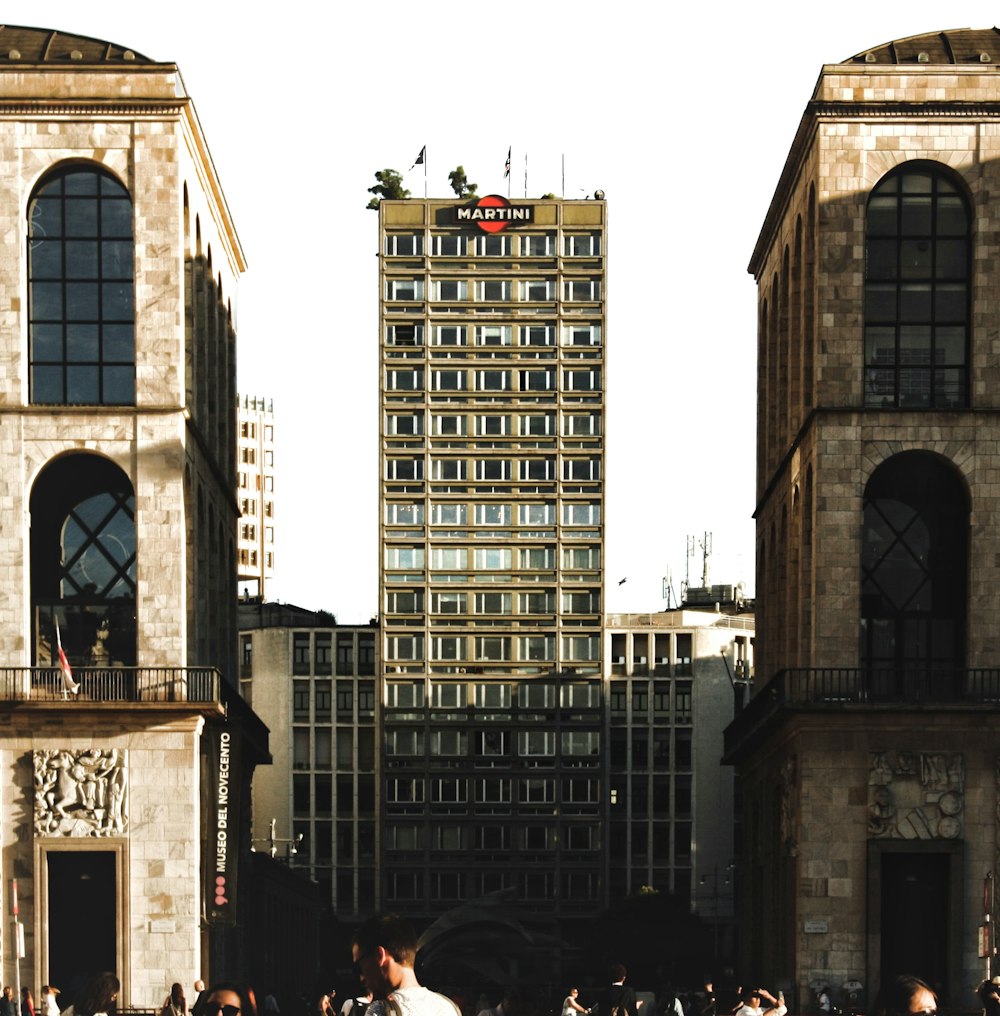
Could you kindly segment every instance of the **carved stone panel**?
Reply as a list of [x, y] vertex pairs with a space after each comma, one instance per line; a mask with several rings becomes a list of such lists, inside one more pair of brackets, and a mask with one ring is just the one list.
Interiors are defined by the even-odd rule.
[[34, 827], [36, 836], [57, 837], [92, 837], [125, 835], [128, 828], [128, 779], [127, 752], [119, 749], [90, 749], [79, 751], [60, 749], [47, 749], [33, 751], [34, 783]]
[[871, 838], [906, 839], [959, 839], [963, 834], [964, 790], [964, 761], [961, 753], [884, 751], [870, 754], [868, 808], [868, 831]]

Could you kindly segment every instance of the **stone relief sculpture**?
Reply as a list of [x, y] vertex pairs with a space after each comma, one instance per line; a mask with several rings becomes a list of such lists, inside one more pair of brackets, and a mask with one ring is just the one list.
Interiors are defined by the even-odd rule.
[[964, 810], [964, 761], [961, 753], [943, 752], [902, 752], [887, 751], [872, 753], [870, 757], [868, 805], [868, 833], [871, 838], [904, 839], [958, 839], [963, 833], [962, 815]]
[[117, 749], [88, 749], [80, 751], [61, 749], [44, 749], [33, 752], [34, 784], [34, 834], [42, 836], [94, 837], [123, 835], [128, 827], [127, 792], [127, 752]]

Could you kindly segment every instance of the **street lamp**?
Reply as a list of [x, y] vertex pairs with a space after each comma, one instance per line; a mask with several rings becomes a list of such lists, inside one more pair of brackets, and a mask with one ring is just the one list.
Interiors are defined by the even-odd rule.
[[[713, 915], [713, 927], [714, 957], [717, 962], [719, 955], [719, 922], [720, 875], [718, 863], [716, 862], [711, 873], [702, 874], [699, 879], [699, 886], [705, 886], [708, 879], [712, 879]], [[730, 874], [734, 868], [734, 864], [731, 860], [722, 873], [723, 877], [722, 885], [730, 885], [731, 881]]]
[[250, 848], [251, 852], [256, 852], [256, 843], [267, 843], [271, 858], [276, 858], [277, 844], [287, 844], [286, 859], [291, 865], [291, 858], [297, 854], [297, 847], [303, 840], [302, 832], [291, 838], [276, 837], [276, 818], [271, 818], [269, 825], [269, 835], [265, 838], [252, 838]]

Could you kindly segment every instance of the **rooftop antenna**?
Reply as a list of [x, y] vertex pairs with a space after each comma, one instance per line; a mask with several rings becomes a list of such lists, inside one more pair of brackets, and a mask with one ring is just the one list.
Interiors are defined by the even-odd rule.
[[672, 569], [668, 567], [668, 573], [662, 580], [662, 598], [666, 600], [666, 610], [677, 609], [680, 605], [673, 590], [673, 584]]
[[712, 546], [713, 534], [706, 531], [703, 535], [703, 539], [700, 545], [703, 553], [702, 588], [708, 588], [709, 584], [709, 561], [712, 551]]
[[690, 587], [690, 561], [695, 552], [696, 538], [690, 535], [686, 537], [685, 566], [685, 578], [681, 586], [681, 597], [682, 601], [686, 601], [688, 590]]

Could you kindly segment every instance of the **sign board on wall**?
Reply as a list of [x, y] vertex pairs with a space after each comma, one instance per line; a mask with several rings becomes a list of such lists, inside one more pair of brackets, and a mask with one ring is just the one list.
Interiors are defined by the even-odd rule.
[[488, 195], [463, 206], [456, 206], [454, 210], [456, 224], [474, 223], [483, 231], [489, 233], [498, 233], [510, 225], [531, 224], [534, 220], [534, 206], [527, 204], [513, 204], [505, 197], [498, 195]]
[[205, 913], [209, 924], [236, 924], [237, 874], [239, 850], [241, 765], [238, 734], [227, 726], [209, 726], [206, 730], [208, 765], [208, 777], [203, 786], [203, 797], [206, 816], [208, 840], [204, 868]]

